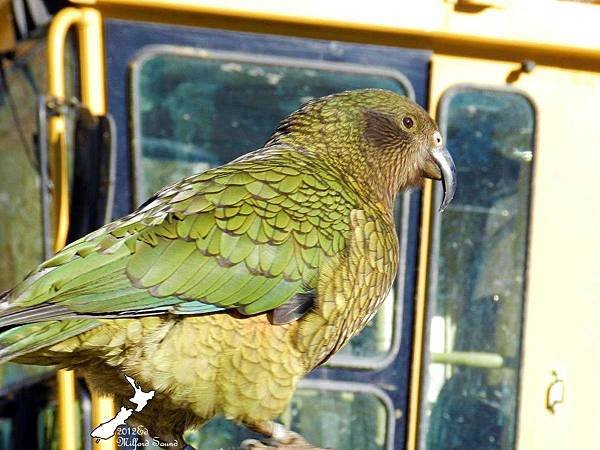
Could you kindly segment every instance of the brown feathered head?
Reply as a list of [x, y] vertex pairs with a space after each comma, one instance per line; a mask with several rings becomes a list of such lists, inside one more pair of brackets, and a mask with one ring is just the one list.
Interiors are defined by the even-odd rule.
[[283, 120], [267, 145], [283, 143], [293, 146], [300, 152], [316, 154], [349, 177], [357, 180], [390, 206], [396, 194], [405, 188], [420, 183], [423, 177], [442, 180], [444, 187], [444, 197], [439, 210], [444, 209], [452, 200], [456, 187], [455, 167], [452, 158], [444, 145], [442, 136], [437, 125], [424, 109], [408, 98], [387, 90], [365, 89], [344, 92], [312, 100]]

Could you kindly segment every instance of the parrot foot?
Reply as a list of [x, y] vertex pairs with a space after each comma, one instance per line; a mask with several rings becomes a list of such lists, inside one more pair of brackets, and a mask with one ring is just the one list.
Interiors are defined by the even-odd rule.
[[315, 447], [308, 442], [299, 434], [289, 430], [279, 423], [270, 421], [251, 424], [246, 424], [246, 426], [254, 431], [270, 437], [262, 442], [254, 439], [245, 440], [241, 445], [241, 450], [256, 450], [260, 449], [265, 450], [332, 450]]

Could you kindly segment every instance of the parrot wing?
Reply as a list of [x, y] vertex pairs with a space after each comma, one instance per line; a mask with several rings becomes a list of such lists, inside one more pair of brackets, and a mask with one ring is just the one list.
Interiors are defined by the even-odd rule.
[[280, 147], [253, 153], [224, 166], [187, 178], [160, 191], [135, 212], [102, 228], [71, 244], [45, 263], [7, 295], [0, 305], [0, 326], [66, 319], [127, 317], [160, 314], [202, 314], [233, 308], [247, 315], [273, 310], [290, 301], [290, 306], [280, 316], [286, 320], [307, 309], [301, 304], [314, 291], [319, 271], [325, 264], [335, 264], [345, 247], [350, 231], [349, 215], [357, 204], [349, 189], [317, 160], [299, 159], [297, 154]]

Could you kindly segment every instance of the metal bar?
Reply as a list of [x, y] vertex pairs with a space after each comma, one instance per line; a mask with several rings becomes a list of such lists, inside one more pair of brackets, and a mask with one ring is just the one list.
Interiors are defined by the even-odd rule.
[[[100, 425], [116, 415], [116, 410], [113, 396], [100, 395], [97, 391], [91, 390], [91, 399], [92, 427]], [[94, 439], [92, 442], [92, 450], [118, 450], [117, 441], [115, 437], [107, 440], [101, 440], [98, 442]]]
[[[64, 115], [53, 115], [49, 121], [49, 148], [51, 153], [50, 170], [53, 187], [53, 216], [55, 232], [54, 243], [54, 251], [56, 252], [63, 248], [66, 243], [69, 220], [68, 214], [69, 202], [66, 133], [66, 121]], [[65, 99], [65, 85], [64, 52], [66, 38], [68, 30], [80, 19], [80, 11], [74, 8], [68, 8], [59, 12], [51, 23], [48, 36], [48, 95], [62, 103]]]
[[73, 370], [58, 370], [56, 379], [57, 391], [57, 412], [59, 428], [59, 450], [77, 450], [78, 446], [77, 396], [75, 386], [75, 375]]
[[41, 200], [42, 216], [42, 230], [43, 234], [42, 241], [42, 247], [44, 259], [50, 258], [52, 254], [51, 248], [52, 248], [50, 237], [50, 181], [48, 175], [48, 142], [47, 119], [47, 112], [46, 97], [40, 94], [37, 99], [37, 110], [38, 150]]
[[471, 367], [488, 368], [502, 368], [504, 365], [504, 358], [499, 354], [487, 352], [471, 352], [451, 351], [453, 352], [437, 353], [430, 353], [431, 363], [453, 365], [458, 365]]
[[[78, 27], [79, 34], [81, 81], [81, 96], [82, 104], [86, 106], [93, 115], [102, 115], [106, 114], [104, 52], [102, 30], [102, 16], [97, 10], [90, 8], [82, 8], [80, 21]], [[112, 397], [101, 395], [92, 390], [91, 394], [92, 406], [92, 426], [96, 426], [112, 418], [117, 413]], [[92, 441], [92, 450], [118, 450], [116, 438], [106, 440]]]
[[79, 31], [81, 78], [81, 97], [82, 102], [89, 110], [93, 115], [101, 115], [106, 114], [104, 53], [102, 31], [102, 19], [101, 15], [97, 10], [90, 8], [80, 8], [81, 18], [78, 25]]
[[416, 450], [418, 442], [418, 430], [421, 389], [421, 382], [426, 319], [426, 305], [428, 278], [429, 252], [432, 208], [433, 184], [431, 180], [425, 180], [422, 192], [420, 243], [419, 247], [417, 284], [414, 311], [413, 340], [413, 349], [409, 396], [409, 412], [407, 432], [406, 450]]
[[[99, 12], [90, 8], [65, 8], [57, 14], [51, 24], [48, 37], [48, 94], [59, 102], [65, 102], [64, 48], [68, 30], [74, 25], [77, 26], [80, 48], [81, 80], [82, 101], [94, 115], [104, 114], [105, 110], [103, 53], [102, 36], [102, 20]], [[55, 232], [54, 251], [59, 251], [66, 244], [69, 222], [68, 163], [67, 159], [66, 120], [64, 115], [60, 114], [49, 118], [49, 144], [51, 152], [51, 176], [53, 183], [53, 204]], [[57, 374], [58, 419], [60, 429], [59, 450], [77, 450], [77, 411], [75, 377], [73, 371], [59, 370]], [[114, 415], [114, 405], [108, 400], [92, 402], [92, 414], [95, 424]], [[110, 439], [93, 445], [94, 450], [117, 450], [116, 439]]]
[[[69, 205], [67, 155], [66, 136], [66, 121], [64, 115], [54, 115], [49, 120], [50, 176], [52, 180], [53, 198], [52, 208], [55, 234], [54, 239], [54, 251], [56, 252], [63, 248], [66, 243], [69, 220], [68, 210]], [[68, 8], [59, 12], [51, 23], [48, 36], [48, 94], [59, 101], [64, 101], [65, 91], [64, 50], [67, 31], [80, 19], [80, 12], [73, 8]], [[59, 429], [59, 450], [77, 450], [77, 432], [75, 374], [70, 370], [58, 370], [56, 379], [57, 387], [57, 410]]]

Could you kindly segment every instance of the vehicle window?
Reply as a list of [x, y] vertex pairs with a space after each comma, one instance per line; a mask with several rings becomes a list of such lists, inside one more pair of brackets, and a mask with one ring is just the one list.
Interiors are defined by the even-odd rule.
[[[391, 407], [384, 394], [379, 391], [365, 391], [361, 385], [351, 383], [347, 384], [343, 383], [327, 382], [330, 387], [305, 387], [297, 391], [287, 410], [279, 420], [285, 425], [298, 432], [309, 441], [328, 448], [342, 449], [381, 450], [390, 448], [393, 429], [389, 426]], [[199, 448], [214, 449], [225, 448], [253, 436], [233, 423], [217, 418], [208, 424], [199, 432], [189, 433], [186, 437], [189, 443]], [[316, 416], [320, 417], [318, 421], [314, 420]]]
[[322, 66], [312, 61], [276, 59], [225, 52], [208, 52], [201, 50], [178, 48], [162, 51], [160, 47], [142, 56], [134, 70], [134, 151], [141, 154], [135, 161], [140, 164], [136, 199], [139, 205], [161, 187], [186, 175], [228, 162], [249, 151], [262, 147], [281, 119], [310, 99], [344, 90], [371, 87], [388, 89], [407, 95], [412, 91], [403, 74], [385, 69], [369, 69], [343, 63], [328, 63]]
[[0, 418], [0, 448], [5, 449], [9, 448], [10, 441], [12, 429], [12, 424], [10, 420], [4, 418]]
[[457, 87], [444, 96], [440, 110], [440, 123], [457, 167], [459, 184], [455, 199], [443, 214], [436, 216], [430, 258], [428, 321], [426, 325], [427, 344], [420, 416], [420, 448], [430, 450], [500, 450], [514, 447], [524, 292], [524, 286], [535, 119], [535, 112], [529, 100], [520, 93], [474, 87]]
[[[376, 450], [388, 448], [387, 443], [390, 438], [389, 434], [390, 430], [389, 423], [390, 409], [381, 398], [370, 392], [354, 392], [350, 386], [340, 391], [329, 391], [325, 389], [299, 389], [291, 404], [288, 420], [292, 429], [296, 430], [312, 442], [318, 442], [324, 447], [339, 449], [347, 449]], [[313, 419], [317, 416], [321, 417], [318, 422]]]
[[[132, 79], [134, 154], [137, 191], [136, 200], [138, 205], [163, 186], [183, 177], [229, 161], [264, 144], [282, 118], [310, 99], [344, 90], [370, 87], [389, 89], [405, 95], [412, 95], [410, 84], [402, 74], [387, 69], [369, 68], [343, 63], [329, 63], [322, 65], [313, 61], [268, 58], [261, 56], [160, 46], [147, 51], [134, 64]], [[397, 300], [393, 293], [383, 309], [359, 336], [355, 337], [332, 363], [340, 362], [344, 366], [363, 366], [366, 360], [380, 360], [389, 353], [393, 342], [394, 304]]]
[[[33, 141], [37, 131], [37, 97], [46, 91], [47, 83], [47, 55], [44, 35], [40, 36], [37, 43], [32, 40], [28, 51], [9, 64], [4, 61], [5, 82], [0, 84], [0, 147], [4, 161], [0, 166], [0, 256], [0, 292], [13, 287], [43, 260], [43, 231], [38, 153]], [[10, 450], [22, 447], [25, 440], [29, 448], [57, 450], [58, 446], [54, 413], [56, 406], [42, 380], [51, 377], [54, 367], [7, 363], [0, 366], [0, 449]], [[69, 99], [73, 95], [74, 73], [74, 47], [67, 41], [65, 56], [66, 95]]]
[[[38, 45], [25, 56], [17, 60], [5, 69], [6, 83], [0, 83], [0, 149], [2, 149], [3, 162], [0, 166], [0, 207], [2, 211], [0, 215], [0, 292], [11, 288], [17, 283], [43, 259], [43, 241], [40, 182], [37, 165], [37, 157], [34, 149], [33, 136], [36, 130], [36, 107], [37, 95], [46, 87], [46, 46]], [[49, 370], [47, 368], [9, 363], [0, 367], [0, 388]]]
[[[37, 165], [37, 158], [34, 152], [32, 137], [36, 129], [36, 91], [40, 85], [45, 86], [44, 64], [39, 64], [38, 59], [45, 59], [45, 51], [42, 47], [33, 50], [29, 59], [17, 61], [6, 69], [6, 87], [0, 83], [0, 148], [2, 148], [4, 164], [0, 164], [0, 206], [3, 212], [0, 217], [0, 291], [11, 287], [36, 266], [42, 260], [42, 228], [40, 192]], [[32, 57], [35, 64], [30, 63]]]

